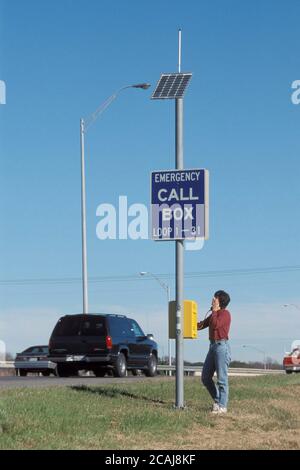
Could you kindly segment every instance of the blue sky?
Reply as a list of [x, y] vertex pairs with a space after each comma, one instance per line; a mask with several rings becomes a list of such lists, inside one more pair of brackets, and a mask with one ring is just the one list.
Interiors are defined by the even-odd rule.
[[[237, 0], [193, 1], [153, 1], [148, 5], [135, 1], [89, 1], [84, 4], [75, 0], [5, 1], [0, 2], [0, 77], [7, 85], [7, 104], [0, 107], [1, 204], [0, 269], [0, 338], [6, 341], [8, 350], [14, 351], [36, 342], [45, 342], [59, 315], [81, 311], [81, 282], [33, 283], [27, 284], [2, 282], [10, 280], [81, 278], [80, 184], [79, 119], [89, 115], [118, 88], [134, 83], [149, 82], [153, 87], [147, 91], [130, 89], [123, 92], [88, 132], [86, 139], [88, 242], [88, 270], [91, 277], [136, 275], [141, 270], [162, 274], [174, 293], [174, 246], [172, 242], [156, 243], [149, 240], [99, 240], [96, 236], [96, 209], [102, 202], [117, 204], [119, 195], [127, 195], [129, 203], [149, 204], [149, 175], [152, 170], [174, 169], [174, 102], [151, 102], [151, 93], [161, 73], [177, 71], [177, 29], [183, 29], [183, 49], [182, 70], [194, 72], [185, 100], [184, 158], [186, 168], [207, 168], [210, 172], [210, 238], [201, 251], [185, 252], [186, 273], [299, 265], [299, 195], [300, 107], [291, 103], [291, 83], [300, 77], [298, 53], [300, 4], [295, 0], [286, 3], [272, 0], [241, 2]], [[226, 288], [231, 295], [233, 357], [243, 359], [259, 359], [253, 347], [264, 348], [269, 355], [280, 360], [283, 352], [300, 332], [300, 312], [293, 308], [282, 308], [283, 303], [300, 304], [299, 271], [225, 276], [221, 274], [185, 279], [185, 297], [198, 300], [200, 318], [208, 309], [213, 291]], [[130, 280], [90, 283], [90, 310], [131, 313], [146, 330], [152, 330], [166, 354], [166, 296], [156, 281], [137, 278]], [[207, 346], [206, 334], [202, 333], [199, 340], [186, 342], [185, 357], [192, 360], [203, 359]], [[252, 345], [252, 349], [241, 348], [242, 343]]]

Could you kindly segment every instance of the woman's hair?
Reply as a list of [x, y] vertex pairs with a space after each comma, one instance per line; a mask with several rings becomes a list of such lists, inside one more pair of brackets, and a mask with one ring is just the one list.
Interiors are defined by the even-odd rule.
[[222, 309], [226, 308], [230, 301], [230, 297], [229, 294], [222, 290], [218, 290], [220, 291], [215, 292], [214, 297], [218, 299], [221, 309]]

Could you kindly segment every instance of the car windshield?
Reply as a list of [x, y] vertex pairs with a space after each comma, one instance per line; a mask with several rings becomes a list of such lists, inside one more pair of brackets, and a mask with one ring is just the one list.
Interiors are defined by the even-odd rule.
[[33, 346], [35, 347], [31, 347], [23, 351], [22, 354], [48, 354], [48, 347], [46, 346]]

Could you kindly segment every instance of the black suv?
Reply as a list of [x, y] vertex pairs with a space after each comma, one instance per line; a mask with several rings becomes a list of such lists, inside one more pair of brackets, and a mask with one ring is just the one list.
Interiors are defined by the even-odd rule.
[[57, 376], [66, 377], [78, 374], [78, 370], [92, 370], [97, 377], [103, 377], [108, 370], [112, 370], [115, 377], [124, 377], [128, 368], [135, 376], [138, 370], [143, 370], [147, 376], [152, 377], [157, 374], [157, 343], [152, 339], [152, 335], [146, 336], [136, 321], [121, 315], [97, 314], [80, 314], [76, 315], [67, 315], [60, 318], [54, 329], [49, 342], [49, 360], [57, 364]]

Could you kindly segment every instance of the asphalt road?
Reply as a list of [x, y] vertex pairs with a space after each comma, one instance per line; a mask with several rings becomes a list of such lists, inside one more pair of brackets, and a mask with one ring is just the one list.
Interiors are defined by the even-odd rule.
[[147, 378], [144, 376], [135, 376], [137, 377], [129, 376], [125, 378], [103, 377], [105, 378], [85, 377], [59, 378], [53, 376], [49, 377], [31, 376], [24, 377], [8, 376], [6, 377], [0, 377], [0, 389], [15, 388], [27, 387], [30, 388], [36, 388], [56, 386], [79, 386], [84, 385], [89, 386], [93, 386], [109, 384], [125, 384], [145, 381], [172, 380], [172, 378], [159, 376], [152, 378]]
[[[36, 376], [32, 375], [27, 377], [5, 376], [0, 377], [0, 390], [2, 389], [26, 387], [31, 388], [36, 388], [56, 386], [79, 386], [84, 385], [89, 386], [93, 386], [109, 384], [124, 384], [141, 382], [146, 381], [164, 381], [171, 380], [175, 381], [175, 376], [171, 377], [163, 375], [159, 375], [153, 378], [148, 378], [143, 375], [139, 376], [129, 376], [125, 378], [106, 377], [102, 378], [96, 378], [92, 376], [86, 376], [66, 378], [58, 378], [53, 376], [49, 377]], [[272, 370], [262, 371], [264, 370], [258, 372], [250, 369], [237, 369], [235, 372], [232, 368], [229, 372], [229, 376], [250, 377], [254, 377], [264, 375], [280, 375], [286, 373], [283, 371], [270, 371]], [[200, 380], [200, 376], [196, 378]]]

